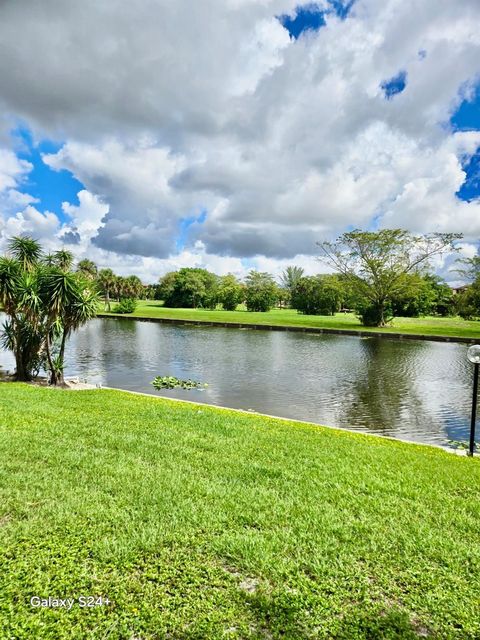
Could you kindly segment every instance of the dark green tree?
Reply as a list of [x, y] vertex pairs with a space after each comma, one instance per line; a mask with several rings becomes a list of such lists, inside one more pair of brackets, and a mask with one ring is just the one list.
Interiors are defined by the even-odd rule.
[[459, 316], [467, 320], [471, 320], [480, 318], [480, 276], [476, 280], [463, 291], [456, 296], [456, 308]]
[[315, 315], [334, 315], [341, 307], [344, 295], [344, 291], [341, 283], [337, 276], [327, 275], [312, 276], [302, 277], [297, 283], [293, 291], [291, 305], [301, 313]]
[[167, 307], [190, 308], [206, 307], [211, 308], [216, 305], [217, 285], [218, 278], [213, 273], [201, 268], [183, 268], [173, 274], [168, 274], [162, 279], [161, 286], [163, 294], [164, 304]]
[[268, 273], [251, 270], [246, 279], [246, 284], [245, 295], [247, 310], [265, 312], [269, 311], [274, 305], [277, 299], [277, 288], [272, 275]]

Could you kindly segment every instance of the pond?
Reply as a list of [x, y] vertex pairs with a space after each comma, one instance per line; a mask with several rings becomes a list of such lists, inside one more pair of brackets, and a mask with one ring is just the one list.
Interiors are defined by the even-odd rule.
[[[225, 406], [427, 443], [446, 445], [449, 440], [468, 440], [472, 377], [472, 366], [466, 361], [466, 344], [329, 335], [163, 324], [121, 319], [94, 319], [71, 338], [66, 355], [66, 375], [84, 377], [90, 382], [108, 386]], [[156, 375], [170, 375], [209, 383], [205, 390], [163, 390], [161, 394], [153, 389], [151, 382]], [[0, 350], [0, 366], [13, 369], [12, 355]]]

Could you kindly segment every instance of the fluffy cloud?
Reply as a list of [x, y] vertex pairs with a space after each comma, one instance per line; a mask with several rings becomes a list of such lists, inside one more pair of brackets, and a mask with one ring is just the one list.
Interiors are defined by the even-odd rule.
[[[237, 270], [245, 269], [241, 257], [272, 265], [316, 254], [315, 241], [341, 232], [350, 226], [403, 226], [416, 231], [461, 231], [472, 244], [480, 235], [480, 202], [461, 202], [455, 195], [465, 178], [461, 163], [480, 145], [478, 132], [455, 134], [448, 128], [449, 117], [462, 98], [469, 95], [480, 74], [480, 4], [474, 0], [357, 0], [347, 20], [327, 12], [326, 26], [292, 41], [275, 16], [295, 12], [295, 0], [207, 0], [200, 2], [154, 0], [135, 5], [113, 0], [75, 4], [49, 0], [41, 3], [3, 3], [0, 9], [0, 33], [4, 54], [0, 59], [0, 103], [4, 112], [29, 123], [39, 135], [66, 140], [62, 150], [43, 159], [54, 169], [69, 169], [85, 186], [79, 209], [65, 203], [64, 211], [72, 220], [56, 227], [55, 236], [103, 259], [124, 255], [129, 267], [166, 269], [185, 260]], [[386, 101], [382, 83], [403, 71], [406, 76], [406, 90]], [[0, 154], [0, 189], [13, 190], [26, 167], [3, 170]], [[178, 251], [183, 221], [197, 219], [199, 210], [207, 210], [205, 222], [191, 222]]]

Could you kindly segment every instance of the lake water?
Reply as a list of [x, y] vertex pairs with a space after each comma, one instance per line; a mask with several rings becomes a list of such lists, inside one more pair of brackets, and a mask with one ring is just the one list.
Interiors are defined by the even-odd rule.
[[[342, 336], [150, 323], [123, 319], [95, 319], [71, 337], [66, 354], [66, 375], [85, 378], [92, 383], [259, 412], [422, 442], [446, 445], [449, 440], [464, 440], [468, 439], [473, 367], [466, 361], [466, 344]], [[176, 390], [156, 392], [150, 384], [156, 375], [170, 375], [209, 383], [206, 390]], [[0, 351], [0, 364], [5, 369], [14, 369], [12, 354]]]

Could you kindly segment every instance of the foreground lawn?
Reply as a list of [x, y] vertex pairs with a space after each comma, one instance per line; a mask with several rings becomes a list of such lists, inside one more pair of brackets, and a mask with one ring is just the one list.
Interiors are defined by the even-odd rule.
[[[454, 318], [429, 317], [421, 318], [396, 318], [391, 325], [383, 329], [364, 327], [359, 321], [355, 314], [348, 314], [340, 313], [333, 316], [319, 316], [303, 315], [292, 309], [275, 309], [265, 313], [255, 312], [247, 312], [244, 308], [231, 312], [219, 309], [215, 310], [193, 309], [173, 309], [163, 307], [161, 302], [155, 301], [139, 301], [135, 314], [128, 314], [128, 317], [163, 318], [191, 320], [209, 322], [213, 321], [222, 322], [236, 322], [246, 324], [265, 324], [285, 326], [298, 326], [383, 332], [390, 332], [427, 335], [480, 338], [480, 322], [474, 321], [466, 321], [458, 317]], [[103, 313], [103, 304], [100, 312]]]
[[[229, 411], [106, 390], [70, 392], [2, 382], [0, 389], [0, 638], [25, 639], [102, 638], [140, 640], [155, 638], [211, 640], [219, 638], [356, 639], [437, 637], [442, 638], [480, 638], [480, 465], [478, 460], [452, 455], [437, 449]], [[76, 603], [70, 610], [31, 608], [30, 597], [75, 598], [92, 595], [109, 597], [110, 605], [83, 608]]]

